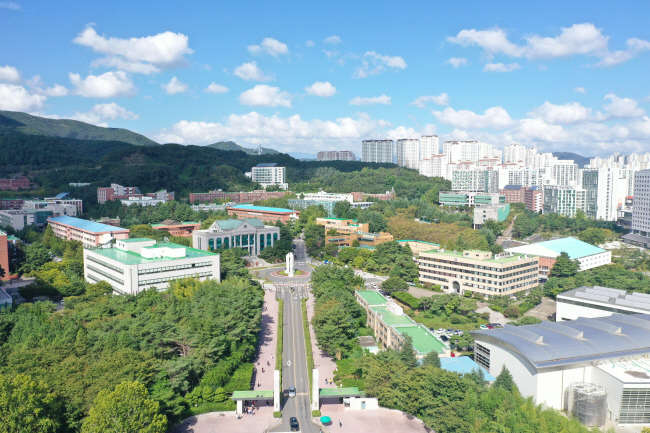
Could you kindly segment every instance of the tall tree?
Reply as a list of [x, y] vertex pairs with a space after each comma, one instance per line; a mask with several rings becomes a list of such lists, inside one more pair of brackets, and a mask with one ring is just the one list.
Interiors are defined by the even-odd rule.
[[571, 260], [567, 252], [561, 252], [560, 256], [557, 257], [555, 263], [550, 271], [550, 275], [564, 278], [571, 277], [576, 275], [579, 269], [579, 264], [576, 260]]
[[437, 352], [435, 351], [430, 351], [425, 357], [422, 362], [423, 367], [424, 366], [432, 366], [437, 368], [441, 368], [441, 362]]
[[412, 337], [407, 335], [404, 339], [402, 346], [399, 352], [399, 357], [402, 362], [409, 368], [413, 368], [417, 366], [417, 360], [415, 355], [415, 351], [413, 346]]
[[35, 242], [27, 247], [25, 261], [20, 270], [25, 273], [29, 273], [40, 268], [40, 267], [51, 260], [50, 254], [47, 249], [41, 242]]
[[505, 365], [504, 365], [501, 372], [497, 377], [495, 381], [493, 386], [496, 388], [501, 388], [511, 392], [518, 390], [518, 389], [511, 374]]
[[49, 392], [47, 385], [43, 381], [37, 382], [27, 375], [19, 374], [13, 377], [6, 375], [0, 375], [0, 433], [30, 432], [37, 433], [56, 432], [60, 424], [56, 414], [60, 412], [57, 399], [54, 393]]
[[165, 416], [159, 413], [159, 403], [149, 398], [147, 388], [139, 382], [123, 382], [112, 391], [104, 390], [99, 393], [92, 408], [82, 426], [81, 433], [129, 432], [152, 433], [166, 433], [167, 421]]

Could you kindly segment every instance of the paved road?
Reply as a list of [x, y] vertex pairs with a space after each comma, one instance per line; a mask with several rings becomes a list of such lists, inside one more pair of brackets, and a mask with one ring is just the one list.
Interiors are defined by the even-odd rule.
[[[319, 428], [311, 423], [311, 413], [309, 383], [309, 373], [307, 367], [305, 343], [301, 306], [301, 297], [297, 290], [284, 290], [281, 296], [284, 301], [284, 327], [282, 383], [283, 390], [282, 423], [270, 431], [275, 432], [290, 432], [289, 418], [294, 416], [298, 418], [301, 432], [319, 432]], [[297, 393], [296, 397], [288, 397], [288, 388], [295, 385]]]

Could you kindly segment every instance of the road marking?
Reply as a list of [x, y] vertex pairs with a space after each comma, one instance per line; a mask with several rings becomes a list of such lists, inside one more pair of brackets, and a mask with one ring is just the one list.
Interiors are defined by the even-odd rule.
[[291, 361], [289, 361], [291, 360], [287, 361], [287, 366], [290, 367], [291, 365]]

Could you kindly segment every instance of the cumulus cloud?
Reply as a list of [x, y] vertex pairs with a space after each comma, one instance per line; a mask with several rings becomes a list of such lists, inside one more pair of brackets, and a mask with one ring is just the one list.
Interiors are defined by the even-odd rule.
[[376, 97], [356, 97], [349, 101], [349, 105], [358, 105], [356, 106], [365, 105], [391, 105], [391, 97], [388, 96], [384, 94]]
[[276, 107], [280, 106], [285, 107], [291, 107], [291, 97], [289, 93], [282, 90], [276, 87], [263, 84], [261, 85], [257, 85], [253, 88], [241, 93], [239, 97], [239, 102], [243, 105], [253, 106]]
[[263, 82], [272, 80], [271, 76], [267, 75], [258, 67], [256, 61], [251, 61], [253, 62], [244, 63], [235, 69], [234, 74], [244, 80], [249, 81], [258, 81]]
[[605, 111], [609, 114], [609, 116], [614, 118], [637, 117], [642, 116], [646, 113], [642, 108], [638, 107], [637, 101], [630, 98], [621, 98], [614, 94], [608, 94], [603, 98], [611, 102], [604, 106]]
[[392, 56], [382, 55], [373, 51], [368, 51], [361, 57], [361, 66], [356, 69], [353, 76], [355, 78], [364, 78], [373, 75], [379, 74], [389, 68], [393, 70], [402, 70], [406, 68], [407, 64], [403, 58], [399, 56]]
[[189, 89], [189, 85], [178, 80], [175, 75], [168, 83], [160, 85], [167, 94], [172, 95], [185, 92]]
[[158, 72], [162, 69], [168, 69], [187, 64], [186, 56], [194, 51], [188, 47], [188, 37], [183, 34], [168, 31], [151, 36], [127, 39], [111, 37], [106, 37], [97, 33], [92, 25], [88, 25], [72, 42], [90, 48], [96, 52], [106, 56], [92, 63], [96, 66], [111, 66], [127, 72], [149, 74]]
[[469, 110], [456, 110], [450, 107], [447, 108], [443, 111], [434, 111], [433, 113], [436, 118], [443, 123], [447, 124], [460, 129], [481, 129], [485, 128], [498, 129], [503, 129], [512, 126], [516, 123], [509, 115], [505, 109], [499, 106], [489, 108], [482, 114], [477, 114]]
[[21, 6], [17, 3], [10, 1], [0, 1], [0, 9], [6, 9], [18, 11], [21, 10]]
[[111, 103], [101, 104], [95, 105], [90, 111], [83, 113], [78, 112], [71, 116], [70, 118], [99, 126], [106, 127], [108, 126], [107, 120], [115, 120], [119, 119], [132, 120], [138, 119], [139, 116], [112, 101]]
[[11, 84], [4, 84], [0, 83], [0, 110], [33, 112], [42, 108], [47, 98], [43, 95], [35, 94], [31, 93], [22, 86]]
[[427, 102], [432, 102], [436, 104], [436, 105], [440, 105], [444, 106], [449, 104], [449, 96], [445, 93], [439, 95], [421, 96], [417, 97], [410, 105], [413, 105], [419, 108], [425, 108]]
[[26, 81], [26, 83], [31, 89], [34, 93], [51, 97], [57, 97], [66, 96], [69, 92], [67, 88], [61, 85], [57, 84], [51, 87], [46, 87], [42, 81], [40, 76], [37, 75]]
[[222, 85], [212, 82], [211, 84], [204, 89], [204, 93], [216, 94], [228, 92], [228, 88]]
[[571, 124], [589, 120], [591, 117], [591, 110], [576, 102], [569, 103], [561, 105], [556, 105], [547, 101], [541, 106], [533, 110], [528, 116], [541, 119], [545, 122], [551, 124]]
[[330, 97], [336, 94], [336, 87], [331, 84], [331, 83], [327, 81], [325, 82], [315, 82], [310, 86], [304, 88], [308, 95], [323, 97]]
[[134, 85], [125, 72], [121, 71], [111, 71], [98, 76], [90, 75], [82, 79], [80, 74], [70, 73], [69, 76], [71, 83], [75, 88], [74, 93], [83, 97], [102, 98], [107, 98], [119, 96], [129, 96], [135, 93]]
[[342, 40], [339, 36], [333, 35], [324, 39], [325, 44], [326, 43], [333, 44], [338, 44], [342, 42]]
[[489, 61], [496, 55], [501, 54], [512, 57], [522, 57], [532, 60], [545, 60], [563, 58], [574, 56], [587, 56], [601, 59], [594, 66], [606, 67], [617, 65], [633, 58], [643, 51], [650, 50], [650, 42], [636, 38], [627, 39], [625, 50], [611, 51], [608, 44], [610, 38], [592, 23], [580, 23], [561, 29], [559, 34], [551, 37], [547, 36], [532, 35], [525, 37], [525, 43], [517, 44], [510, 41], [506, 32], [498, 27], [486, 30], [466, 29], [461, 31], [455, 36], [447, 37], [448, 42], [465, 46], [477, 46], [483, 49]]
[[512, 63], [508, 64], [500, 63], [486, 63], [484, 67], [484, 72], [501, 72], [499, 73], [511, 72], [519, 69], [522, 67], [517, 63]]
[[286, 151], [294, 150], [298, 146], [308, 145], [312, 149], [320, 147], [331, 146], [332, 140], [349, 145], [357, 145], [361, 139], [371, 136], [383, 135], [382, 129], [388, 127], [390, 123], [383, 120], [375, 120], [364, 114], [359, 114], [357, 118], [345, 117], [332, 120], [303, 120], [299, 114], [284, 118], [276, 115], [266, 116], [256, 112], [251, 112], [244, 115], [233, 114], [227, 117], [224, 122], [200, 122], [183, 120], [162, 131], [154, 137], [157, 142], [173, 142], [183, 144], [205, 144], [225, 140], [235, 140], [239, 143], [250, 146], [270, 144], [284, 143], [286, 147], [278, 149]]
[[459, 68], [461, 66], [465, 66], [469, 63], [468, 62], [467, 58], [456, 57], [452, 57], [450, 58], [443, 63], [448, 64], [449, 64], [455, 68]]
[[11, 66], [8, 65], [4, 66], [0, 66], [0, 82], [16, 83], [20, 81], [21, 77], [19, 72], [16, 67]]
[[586, 89], [583, 87], [576, 87], [572, 90], [576, 93], [584, 94], [586, 93]]
[[248, 50], [253, 54], [257, 54], [266, 53], [273, 56], [277, 58], [278, 56], [283, 55], [289, 54], [289, 50], [287, 45], [275, 39], [266, 37], [259, 45], [252, 45], [248, 46]]

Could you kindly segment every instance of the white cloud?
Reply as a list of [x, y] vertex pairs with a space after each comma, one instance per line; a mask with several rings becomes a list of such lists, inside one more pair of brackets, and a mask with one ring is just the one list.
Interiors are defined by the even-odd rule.
[[0, 1], [0, 9], [5, 9], [14, 10], [16, 11], [21, 10], [21, 6], [18, 4], [14, 2], [10, 1]]
[[259, 81], [263, 82], [272, 80], [271, 76], [267, 75], [258, 67], [256, 61], [251, 61], [253, 62], [244, 63], [235, 69], [234, 74], [244, 80], [249, 81]]
[[330, 97], [336, 94], [336, 88], [330, 82], [326, 81], [327, 82], [315, 82], [310, 86], [304, 88], [308, 95], [323, 97]]
[[562, 105], [556, 105], [547, 101], [541, 106], [533, 110], [529, 115], [529, 116], [542, 119], [545, 122], [551, 124], [571, 124], [585, 121], [591, 119], [591, 110], [576, 102], [569, 103]]
[[601, 29], [590, 23], [580, 23], [561, 29], [559, 35], [552, 37], [545, 37], [538, 35], [531, 35], [524, 38], [526, 42], [520, 45], [511, 42], [504, 30], [497, 27], [487, 30], [478, 30], [474, 29], [462, 30], [454, 37], [448, 37], [446, 41], [464, 46], [478, 46], [484, 50], [489, 61], [498, 54], [514, 57], [524, 57], [530, 60], [564, 58], [574, 56], [588, 56], [600, 59], [594, 66], [607, 67], [617, 65], [633, 58], [643, 51], [650, 50], [650, 42], [636, 38], [626, 40], [626, 50], [610, 51], [608, 44], [609, 36], [604, 35]]
[[338, 51], [334, 50], [322, 50], [325, 55], [330, 59], [338, 55], [339, 54]]
[[456, 57], [452, 57], [450, 58], [443, 63], [448, 64], [449, 64], [455, 68], [457, 68], [461, 66], [465, 66], [469, 63], [468, 62], [467, 58]]
[[355, 78], [363, 78], [380, 73], [386, 70], [386, 68], [390, 68], [394, 70], [401, 70], [406, 68], [407, 64], [403, 58], [399, 56], [392, 56], [382, 55], [373, 51], [368, 51], [362, 56], [361, 65], [355, 72], [353, 76]]
[[316, 44], [315, 43], [313, 40], [307, 40], [305, 43], [306, 46], [308, 47], [312, 47]]
[[376, 97], [356, 97], [349, 101], [350, 106], [351, 105], [391, 105], [391, 97], [384, 94]]
[[61, 85], [57, 84], [51, 87], [46, 88], [39, 75], [37, 75], [26, 81], [26, 84], [31, 88], [34, 93], [51, 97], [58, 97], [65, 96], [69, 93], [67, 88]]
[[[271, 145], [281, 151], [293, 151], [299, 146], [307, 146], [311, 149], [324, 149], [331, 146], [332, 141], [350, 146], [358, 145], [362, 138], [383, 135], [382, 129], [390, 126], [388, 121], [371, 119], [367, 114], [359, 114], [357, 118], [345, 117], [336, 119], [332, 121], [319, 119], [305, 120], [298, 114], [283, 118], [276, 115], [265, 116], [256, 112], [251, 112], [244, 115], [233, 114], [227, 117], [223, 123], [215, 122], [200, 122], [183, 120], [162, 131], [153, 138], [157, 141], [165, 143], [172, 142], [183, 144], [206, 144], [224, 140], [235, 140], [244, 146]], [[278, 147], [278, 143], [283, 143], [284, 147]]]
[[411, 127], [397, 126], [399, 127], [387, 131], [384, 138], [392, 140], [409, 139], [421, 138], [421, 133], [417, 131]]
[[203, 92], [208, 93], [215, 94], [224, 93], [228, 92], [228, 88], [222, 85], [213, 82], [203, 90], [205, 91]]
[[630, 98], [621, 98], [614, 94], [608, 94], [603, 98], [612, 102], [604, 106], [605, 111], [612, 117], [616, 118], [635, 117], [643, 116], [645, 112], [642, 108], [638, 107], [637, 101]]
[[95, 105], [89, 112], [83, 113], [78, 112], [69, 117], [72, 119], [100, 126], [107, 127], [108, 125], [107, 120], [115, 120], [120, 119], [133, 120], [138, 119], [139, 116], [115, 103], [116, 102], [110, 102], [112, 103], [100, 104]]
[[586, 93], [586, 89], [583, 87], [576, 87], [572, 90], [576, 93], [584, 94]]
[[160, 85], [168, 95], [172, 95], [185, 92], [189, 90], [189, 85], [178, 80], [175, 75], [168, 83]]
[[417, 97], [410, 105], [414, 105], [419, 108], [425, 108], [427, 102], [433, 102], [437, 105], [441, 105], [443, 106], [449, 104], [449, 96], [445, 93], [439, 95], [421, 96]]
[[22, 111], [29, 112], [41, 109], [44, 105], [47, 98], [43, 95], [33, 94], [22, 86], [11, 84], [0, 84], [0, 110], [17, 111]]
[[501, 72], [499, 73], [511, 72], [519, 69], [522, 67], [517, 63], [512, 63], [508, 64], [500, 63], [486, 63], [484, 67], [484, 72]]
[[275, 39], [266, 37], [268, 38], [264, 38], [261, 44], [248, 46], [248, 50], [253, 54], [257, 54], [266, 53], [276, 57], [283, 55], [289, 54], [289, 50], [287, 45]]
[[84, 97], [101, 98], [106, 98], [120, 96], [129, 96], [135, 93], [134, 85], [125, 72], [121, 71], [111, 71], [98, 76], [90, 75], [82, 79], [79, 74], [70, 73], [69, 78], [75, 89], [74, 93]]
[[89, 25], [72, 41], [77, 44], [89, 47], [94, 51], [107, 56], [103, 59], [99, 59], [93, 63], [97, 65], [112, 66], [128, 72], [149, 73], [157, 72], [162, 69], [168, 69], [183, 65], [187, 63], [185, 56], [193, 52], [188, 45], [188, 37], [183, 34], [168, 31], [151, 36], [125, 39], [112, 37], [106, 37], [97, 33], [92, 25]]
[[433, 113], [436, 118], [443, 123], [447, 124], [460, 129], [481, 129], [485, 128], [498, 129], [503, 129], [512, 126], [516, 123], [509, 115], [505, 109], [499, 106], [489, 108], [481, 115], [468, 110], [459, 110], [457, 111], [450, 107], [447, 108], [443, 111], [434, 111]]
[[325, 44], [326, 43], [333, 44], [338, 44], [342, 42], [341, 38], [339, 36], [333, 35], [324, 39]]
[[15, 83], [19, 82], [21, 78], [19, 72], [16, 67], [11, 66], [8, 65], [4, 66], [0, 66], [0, 81], [2, 82]]
[[283, 106], [281, 107], [291, 107], [291, 97], [289, 93], [281, 90], [277, 87], [261, 84], [240, 94], [239, 101], [242, 105], [256, 106], [273, 107]]

